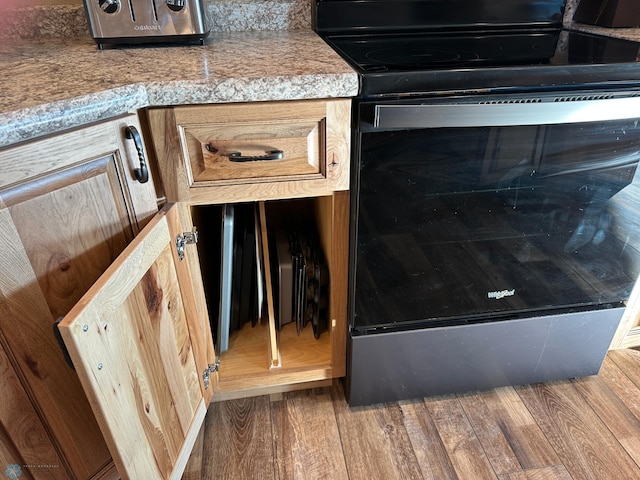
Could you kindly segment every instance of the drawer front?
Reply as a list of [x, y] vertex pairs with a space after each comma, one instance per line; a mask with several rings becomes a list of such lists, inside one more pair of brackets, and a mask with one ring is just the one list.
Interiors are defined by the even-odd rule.
[[147, 112], [159, 168], [168, 201], [187, 201], [192, 204], [223, 203], [325, 195], [349, 189], [350, 141], [350, 115], [351, 103], [349, 99], [332, 99], [328, 100], [314, 100], [205, 105], [152, 109]]
[[324, 118], [302, 120], [254, 122], [221, 124], [191, 125], [184, 125], [181, 132], [186, 149], [187, 161], [193, 183], [219, 181], [227, 182], [235, 180], [268, 181], [276, 178], [299, 177], [307, 179], [325, 175], [325, 164], [323, 139]]

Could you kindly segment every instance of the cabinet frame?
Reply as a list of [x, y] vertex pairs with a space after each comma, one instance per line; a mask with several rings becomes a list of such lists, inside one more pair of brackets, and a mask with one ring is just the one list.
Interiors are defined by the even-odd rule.
[[[277, 176], [266, 181], [256, 179], [226, 180], [195, 185], [190, 180], [185, 150], [181, 146], [175, 112], [186, 108], [209, 112], [230, 106], [180, 107], [148, 110], [149, 125], [164, 191], [169, 202], [147, 225], [60, 324], [59, 328], [120, 474], [124, 478], [180, 478], [212, 397], [229, 398], [302, 388], [335, 381], [346, 374], [347, 295], [348, 271], [350, 133], [350, 99], [329, 100], [235, 105], [229, 110], [246, 116], [246, 122], [265, 121], [278, 122], [288, 115], [299, 117], [296, 107], [312, 106], [314, 112], [325, 112], [317, 121], [320, 158], [318, 173]], [[264, 374], [236, 375], [222, 382], [214, 349], [197, 248], [190, 248], [184, 260], [177, 259], [176, 236], [193, 230], [192, 209], [200, 205], [259, 201], [278, 200], [310, 202], [328, 263], [330, 279], [329, 362], [318, 366], [312, 360], [295, 368], [266, 369]], [[186, 399], [176, 384], [192, 385]], [[132, 348], [121, 350], [125, 339]], [[123, 415], [113, 407], [130, 410]], [[100, 357], [114, 364], [110, 369]], [[193, 390], [196, 375], [199, 392]], [[224, 369], [224, 358], [218, 364]]]
[[[351, 125], [351, 99], [312, 100], [183, 106], [147, 109], [147, 119], [167, 201], [177, 202], [192, 210], [198, 206], [260, 201], [305, 199], [313, 204], [312, 213], [319, 227], [322, 247], [328, 259], [330, 275], [329, 354], [328, 363], [288, 369], [286, 360], [282, 369], [264, 367], [263, 371], [246, 374], [226, 374], [224, 354], [220, 360], [219, 380], [214, 400], [219, 400], [299, 388], [310, 383], [328, 384], [346, 375], [346, 357], [348, 268], [349, 192]], [[205, 157], [207, 144], [233, 144], [236, 140], [244, 145], [264, 147], [266, 138], [272, 148], [284, 145], [284, 155], [288, 154], [286, 145], [308, 142], [309, 150], [292, 148], [300, 158], [287, 175], [287, 166], [278, 166], [276, 175], [260, 177], [266, 166], [248, 162], [237, 166], [229, 163], [225, 166], [238, 173], [237, 178], [227, 172], [217, 179], [217, 164], [206, 174], [207, 180], [197, 180], [194, 164], [200, 165], [221, 159]], [[298, 171], [299, 165], [318, 163], [318, 172], [310, 174]], [[306, 137], [290, 139], [300, 131], [309, 133]], [[189, 229], [192, 220], [186, 212], [184, 218], [189, 219]]]

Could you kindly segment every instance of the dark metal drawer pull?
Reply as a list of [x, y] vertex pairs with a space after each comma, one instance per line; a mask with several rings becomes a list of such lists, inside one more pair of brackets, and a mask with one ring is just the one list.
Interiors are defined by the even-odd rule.
[[125, 135], [127, 139], [132, 139], [134, 143], [138, 155], [139, 163], [139, 168], [134, 169], [135, 177], [140, 183], [144, 183], [148, 182], [149, 178], [149, 173], [144, 154], [142, 140], [137, 130], [134, 126], [127, 126], [125, 129]]
[[[235, 162], [269, 161], [270, 160], [279, 160], [284, 158], [284, 152], [280, 150], [267, 150], [266, 155], [248, 156], [243, 156], [241, 152], [232, 152], [220, 154], [222, 156], [228, 157], [230, 161]], [[204, 147], [209, 151], [213, 153], [218, 153], [219, 150], [209, 143]]]
[[248, 156], [243, 156], [241, 152], [231, 152], [223, 156], [229, 157], [229, 160], [235, 162], [265, 161], [272, 160], [279, 160], [284, 158], [284, 152], [280, 150], [268, 150], [266, 155]]

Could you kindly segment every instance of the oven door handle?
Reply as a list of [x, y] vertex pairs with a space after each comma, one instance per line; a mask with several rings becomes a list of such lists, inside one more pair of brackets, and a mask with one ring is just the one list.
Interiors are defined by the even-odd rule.
[[441, 128], [446, 127], [490, 127], [528, 125], [543, 125], [588, 122], [640, 118], [640, 97], [628, 97], [591, 100], [561, 101], [543, 101], [536, 103], [527, 103], [525, 98], [522, 103], [484, 103], [470, 104], [464, 103], [399, 105], [395, 104], [385, 104], [375, 105], [373, 127], [380, 130]]

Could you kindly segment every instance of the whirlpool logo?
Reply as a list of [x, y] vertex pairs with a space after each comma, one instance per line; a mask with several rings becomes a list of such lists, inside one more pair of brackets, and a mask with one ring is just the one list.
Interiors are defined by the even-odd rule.
[[492, 291], [488, 292], [488, 298], [491, 299], [501, 299], [505, 297], [515, 296], [515, 289], [509, 290], [504, 289], [506, 290], [496, 291]]

